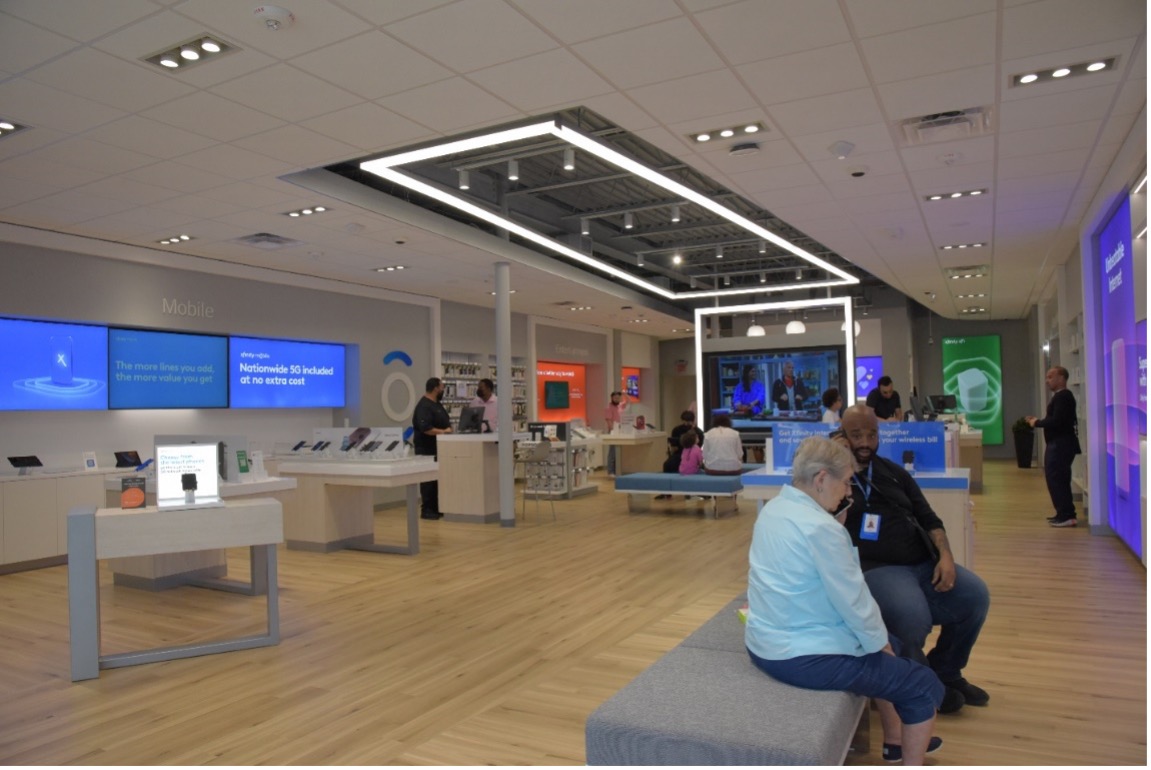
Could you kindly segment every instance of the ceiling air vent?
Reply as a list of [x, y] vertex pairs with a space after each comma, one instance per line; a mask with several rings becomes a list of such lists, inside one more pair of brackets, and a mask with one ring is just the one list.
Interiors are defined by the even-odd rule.
[[990, 107], [974, 107], [966, 109], [942, 112], [904, 120], [899, 125], [902, 131], [905, 146], [912, 146], [964, 139], [992, 133], [992, 111]]
[[262, 232], [234, 239], [236, 242], [251, 246], [265, 250], [274, 250], [289, 246], [298, 245], [303, 242], [266, 232]]

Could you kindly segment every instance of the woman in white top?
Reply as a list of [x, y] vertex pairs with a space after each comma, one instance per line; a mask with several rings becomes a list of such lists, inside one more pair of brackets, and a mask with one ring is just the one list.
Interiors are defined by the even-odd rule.
[[826, 424], [836, 424], [840, 422], [840, 414], [843, 404], [838, 388], [833, 387], [825, 391], [822, 395], [822, 402], [825, 410], [821, 421]]
[[713, 427], [704, 434], [703, 457], [705, 472], [711, 475], [738, 475], [742, 474], [743, 458], [742, 438], [731, 426], [731, 421], [729, 415], [716, 415], [713, 419]]

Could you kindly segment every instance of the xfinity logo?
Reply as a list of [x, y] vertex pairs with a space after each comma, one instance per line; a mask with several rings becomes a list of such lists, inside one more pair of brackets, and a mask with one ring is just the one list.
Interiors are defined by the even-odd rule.
[[194, 318], [213, 318], [215, 313], [214, 307], [208, 306], [205, 302], [183, 301], [176, 299], [162, 298], [162, 314]]

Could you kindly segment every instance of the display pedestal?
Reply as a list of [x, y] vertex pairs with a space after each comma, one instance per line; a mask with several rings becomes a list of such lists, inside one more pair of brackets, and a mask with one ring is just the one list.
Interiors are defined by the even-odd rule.
[[446, 434], [437, 437], [437, 458], [443, 472], [439, 487], [439, 509], [444, 515], [444, 520], [477, 523], [498, 522], [500, 513], [498, 439], [497, 434]]
[[660, 472], [667, 455], [667, 441], [668, 433], [663, 431], [645, 431], [632, 434], [604, 434], [601, 438], [605, 453], [612, 447], [618, 447], [616, 475], [640, 472]]

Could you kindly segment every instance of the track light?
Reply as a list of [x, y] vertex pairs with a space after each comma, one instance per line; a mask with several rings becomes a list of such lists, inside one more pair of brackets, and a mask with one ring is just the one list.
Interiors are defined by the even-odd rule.
[[766, 254], [767, 250], [767, 241], [761, 238], [758, 242], [758, 253], [762, 254]]
[[563, 166], [564, 170], [571, 171], [575, 169], [575, 157], [574, 148], [569, 147], [564, 150], [563, 159]]
[[803, 271], [801, 268], [796, 270], [796, 280], [802, 280], [803, 278]]
[[722, 259], [724, 256], [724, 247], [721, 245], [717, 245], [715, 252], [715, 259]]
[[677, 223], [681, 222], [680, 207], [677, 203], [671, 207], [671, 212], [670, 219], [671, 223]]
[[590, 220], [587, 218], [580, 218], [580, 229], [581, 235], [586, 236], [590, 235]]
[[761, 284], [765, 284], [767, 281], [767, 277], [766, 272], [761, 272], [760, 275], [760, 279], [759, 279]]
[[730, 276], [724, 276], [723, 278], [723, 282], [724, 286], [731, 286], [732, 281]]
[[458, 185], [459, 189], [464, 190], [470, 189], [470, 172], [465, 169], [459, 170], [459, 178]]
[[629, 230], [634, 228], [634, 215], [630, 212], [626, 212], [624, 215], [624, 228]]
[[643, 267], [645, 263], [644, 262], [644, 257], [642, 253], [636, 255], [636, 261], [637, 267]]
[[513, 159], [508, 161], [508, 181], [515, 181], [519, 180], [519, 166], [518, 161]]
[[679, 265], [682, 263], [683, 259], [681, 254], [677, 252], [673, 255], [672, 260], [673, 265]]

